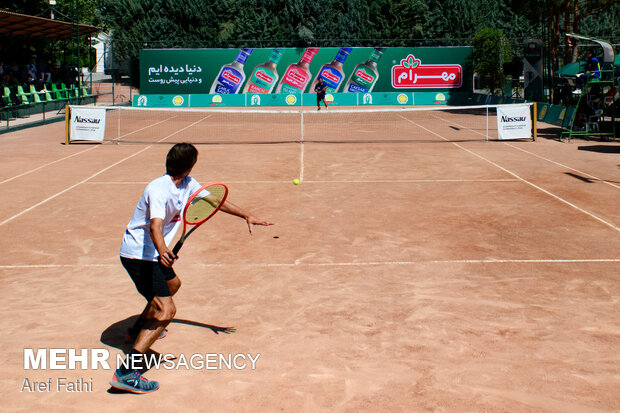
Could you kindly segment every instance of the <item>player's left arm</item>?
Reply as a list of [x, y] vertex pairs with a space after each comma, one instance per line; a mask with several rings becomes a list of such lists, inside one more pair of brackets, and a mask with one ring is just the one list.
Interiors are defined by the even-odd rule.
[[251, 214], [245, 211], [236, 205], [227, 200], [221, 207], [221, 211], [225, 212], [232, 215], [240, 217], [246, 220], [250, 234], [254, 233], [253, 232], [253, 225], [258, 225], [269, 226], [274, 225], [274, 223], [255, 217]]

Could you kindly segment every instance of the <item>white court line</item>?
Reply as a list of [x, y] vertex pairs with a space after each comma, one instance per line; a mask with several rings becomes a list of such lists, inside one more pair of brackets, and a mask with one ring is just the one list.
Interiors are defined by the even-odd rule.
[[[417, 179], [395, 180], [321, 180], [317, 181], [313, 180], [306, 180], [305, 183], [318, 183], [322, 184], [329, 183], [381, 183], [430, 183], [453, 182], [465, 183], [470, 182], [520, 182], [520, 180], [513, 178], [505, 178], [503, 179]], [[257, 180], [245, 180], [243, 181], [226, 181], [227, 184], [275, 184], [290, 183], [290, 180], [271, 180], [267, 181]], [[88, 185], [145, 185], [150, 182], [130, 182], [108, 181], [98, 181], [96, 182], [87, 182]]]
[[505, 144], [513, 148], [549, 162], [570, 170], [578, 173], [579, 174], [588, 178], [594, 179], [610, 186], [620, 189], [620, 185], [617, 185], [613, 183], [597, 177], [587, 173], [573, 168], [555, 161], [542, 156], [531, 152], [508, 143], [509, 142], [502, 142]]
[[0, 222], [0, 227], [7, 223], [36, 208], [51, 200], [56, 198], [95, 177], [106, 171], [152, 147], [153, 146], [149, 146], [105, 168], [69, 187], [35, 204], [30, 207], [23, 210], [9, 218], [5, 219], [4, 221]]
[[566, 200], [521, 177], [515, 173], [480, 155], [470, 150], [465, 148], [457, 143], [452, 142], [440, 135], [408, 119], [401, 115], [400, 116], [407, 121], [450, 143], [463, 150], [479, 158], [501, 170], [513, 176], [517, 179], [521, 181], [571, 207], [610, 227], [616, 231], [620, 231], [620, 229], [613, 224]]
[[[26, 213], [67, 192], [101, 174], [127, 160], [132, 158], [145, 151], [153, 147], [153, 145], [150, 145], [128, 156], [101, 170], [79, 182], [33, 205], [6, 219], [0, 223], [0, 227]], [[167, 136], [156, 142], [161, 142], [190, 127], [206, 118], [200, 120], [189, 125], [185, 128], [179, 130], [174, 133]]]
[[348, 184], [353, 183], [445, 183], [456, 182], [460, 183], [477, 182], [520, 182], [520, 180], [518, 179], [505, 178], [507, 179], [416, 179], [394, 180], [322, 180], [318, 181], [310, 180], [306, 180], [305, 183], [344, 183]]
[[304, 182], [304, 171], [305, 167], [304, 156], [305, 148], [303, 140], [301, 143], [300, 163], [300, 169], [299, 180], [300, 182]]
[[[122, 136], [124, 138], [138, 132], [145, 130], [166, 122], [177, 117], [176, 115], [170, 117], [166, 119], [161, 120], [160, 122], [156, 122], [155, 124], [150, 125], [137, 129]], [[121, 138], [120, 135], [116, 141], [120, 141]], [[120, 118], [119, 121], [120, 123]]]
[[[575, 169], [571, 167], [558, 162], [547, 158], [511, 144], [508, 142], [501, 142], [504, 144], [518, 150], [531, 155], [538, 158], [562, 167], [570, 170], [589, 178], [594, 179], [601, 182], [620, 189], [620, 186], [597, 177], [582, 171]], [[439, 119], [443, 121], [449, 121], [462, 128], [467, 129], [484, 137], [485, 135], [477, 131], [460, 124], [450, 121], [437, 115], [433, 113], [434, 117]]]
[[0, 184], [3, 184], [11, 181], [21, 177], [37, 171], [43, 168], [65, 160], [84, 153], [91, 150], [95, 149], [97, 146], [95, 146], [73, 154], [59, 159], [40, 166], [20, 174], [4, 180], [0, 182]]
[[[59, 159], [40, 166], [20, 174], [4, 180], [5, 181], [0, 181], [0, 184], [3, 184], [19, 178], [21, 177], [37, 171], [48, 166], [58, 163], [97, 148], [99, 146], [94, 146], [87, 149]], [[143, 128], [138, 129], [127, 134], [123, 136], [123, 138], [132, 134], [148, 128], [150, 128], [159, 124], [167, 121], [173, 118], [173, 117], [161, 121]]]
[[[230, 263], [210, 263], [198, 262], [191, 265], [195, 266], [210, 267], [293, 267], [305, 266], [314, 267], [344, 267], [397, 265], [401, 266], [425, 264], [520, 264], [543, 263], [554, 264], [577, 263], [615, 263], [620, 262], [620, 258], [600, 258], [590, 259], [587, 258], [583, 259], [471, 259], [437, 260], [401, 261], [381, 261], [359, 262], [314, 263], [304, 262], [297, 260], [292, 263], [246, 263], [242, 264]], [[119, 264], [25, 264], [19, 265], [0, 265], [0, 269], [29, 269], [78, 268], [99, 268], [118, 267]]]

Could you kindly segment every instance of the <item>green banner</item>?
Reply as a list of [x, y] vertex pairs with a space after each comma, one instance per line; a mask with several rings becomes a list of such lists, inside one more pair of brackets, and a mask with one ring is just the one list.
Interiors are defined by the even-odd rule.
[[[299, 106], [310, 107], [317, 105], [317, 95], [313, 93], [306, 93], [302, 94], [260, 94], [230, 95], [208, 94], [180, 94], [176, 95], [170, 94], [151, 94], [133, 95], [133, 106], [140, 107], [301, 107]], [[468, 105], [469, 93], [465, 92], [425, 92], [395, 92], [355, 94], [351, 93], [326, 93], [325, 100], [329, 106], [393, 106], [416, 105]]]
[[537, 108], [538, 106], [537, 120], [546, 123], [564, 127], [568, 127], [571, 119], [575, 110], [575, 107], [566, 107], [558, 105], [554, 105], [543, 103], [538, 103]]
[[190, 107], [189, 101], [190, 103], [189, 95], [134, 95], [133, 98], [132, 106], [141, 107]]
[[315, 83], [319, 77], [326, 83], [328, 93], [360, 93], [430, 91], [471, 91], [473, 71], [471, 57], [472, 47], [427, 47], [411, 48], [397, 47], [391, 48], [318, 48], [297, 49], [293, 48], [269, 49], [144, 49], [140, 51], [140, 92], [146, 95], [229, 94], [290, 94], [313, 93]]

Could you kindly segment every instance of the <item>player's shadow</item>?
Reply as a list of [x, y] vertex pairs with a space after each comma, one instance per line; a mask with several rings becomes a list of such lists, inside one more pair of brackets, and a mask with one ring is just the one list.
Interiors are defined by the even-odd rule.
[[[127, 331], [129, 327], [133, 326], [139, 315], [134, 315], [111, 325], [102, 332], [100, 339], [101, 343], [121, 350], [125, 355], [133, 348], [133, 341], [128, 339], [127, 335]], [[216, 334], [222, 333], [227, 334], [231, 334], [237, 330], [233, 327], [221, 327], [189, 320], [181, 319], [175, 319], [171, 322], [209, 329]], [[124, 394], [130, 392], [110, 387], [107, 393], [116, 394]], [[150, 349], [146, 356], [150, 358], [158, 358], [161, 354]], [[144, 369], [143, 372], [149, 371]]]
[[[133, 342], [127, 339], [127, 330], [134, 324], [138, 317], [138, 315], [134, 315], [120, 321], [116, 322], [105, 329], [102, 333], [100, 339], [101, 343], [122, 350], [126, 355], [132, 348]], [[182, 324], [209, 329], [216, 334], [222, 333], [227, 334], [231, 334], [237, 330], [233, 327], [222, 327], [194, 321], [182, 319], [175, 319], [170, 323]]]

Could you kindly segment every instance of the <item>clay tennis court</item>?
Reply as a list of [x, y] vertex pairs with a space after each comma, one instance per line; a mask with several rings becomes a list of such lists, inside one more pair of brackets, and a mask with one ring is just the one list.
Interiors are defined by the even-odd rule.
[[[63, 145], [63, 122], [1, 135], [0, 277], [5, 288], [0, 383], [4, 411], [114, 411], [357, 412], [483, 412], [612, 412], [620, 407], [620, 321], [620, 143], [587, 140], [559, 141], [551, 129], [534, 141], [484, 141], [478, 132], [431, 117], [417, 140], [388, 129], [370, 132], [343, 130], [334, 142], [288, 142], [284, 135], [271, 144], [234, 143], [238, 135], [221, 136], [225, 143], [199, 145], [200, 157], [192, 174], [199, 182], [221, 181], [230, 185], [230, 200], [277, 225], [257, 228], [251, 237], [243, 220], [220, 213], [188, 239], [175, 268], [184, 284], [175, 298], [178, 310], [167, 336], [152, 347], [157, 353], [189, 358], [194, 354], [251, 355], [256, 363], [237, 367], [152, 369], [144, 375], [161, 383], [158, 392], [141, 396], [110, 391], [112, 369], [25, 370], [23, 349], [107, 349], [111, 362], [131, 346], [123, 340], [126, 329], [143, 309], [143, 300], [119, 262], [118, 253], [123, 231], [146, 184], [164, 172], [164, 158], [179, 127], [154, 126], [163, 135], [152, 142]], [[56, 388], [58, 381], [91, 383], [79, 393]], [[27, 391], [26, 382], [52, 383], [49, 391]], [[241, 129], [266, 130], [270, 126], [247, 123]], [[294, 186], [291, 179], [302, 176], [302, 184]]]

